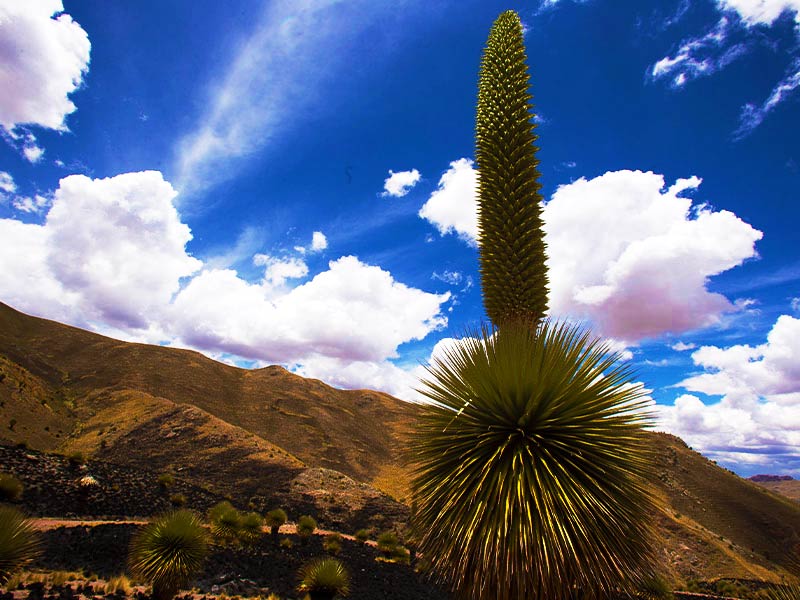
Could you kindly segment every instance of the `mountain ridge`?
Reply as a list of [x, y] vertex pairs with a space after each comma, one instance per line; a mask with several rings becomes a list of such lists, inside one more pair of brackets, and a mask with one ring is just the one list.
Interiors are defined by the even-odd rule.
[[[357, 521], [381, 528], [402, 525], [408, 517], [409, 507], [394, 500], [408, 500], [409, 474], [402, 451], [405, 437], [411, 430], [420, 407], [371, 390], [338, 390], [318, 380], [305, 379], [276, 365], [250, 371], [214, 361], [195, 351], [126, 343], [52, 321], [31, 317], [0, 303], [0, 442], [12, 444], [24, 441], [36, 449], [69, 453], [77, 450], [103, 461], [177, 474], [218, 494], [239, 498], [240, 503], [264, 507], [291, 501], [312, 511], [324, 522], [351, 528]], [[776, 581], [793, 576], [800, 553], [800, 504], [713, 464], [673, 435], [651, 433], [656, 460], [652, 489], [664, 506], [663, 514], [653, 515], [658, 524], [658, 541], [664, 567], [672, 581], [733, 577]]]

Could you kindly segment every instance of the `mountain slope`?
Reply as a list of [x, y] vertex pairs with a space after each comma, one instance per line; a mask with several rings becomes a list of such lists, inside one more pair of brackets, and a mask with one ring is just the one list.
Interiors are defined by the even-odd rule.
[[800, 480], [788, 478], [790, 479], [777, 478], [767, 479], [757, 479], [751, 476], [750, 480], [762, 487], [770, 490], [800, 503]]
[[[24, 441], [37, 449], [66, 451], [79, 450], [104, 460], [157, 472], [171, 471], [207, 489], [261, 507], [277, 502], [291, 502], [294, 509], [319, 514], [327, 523], [398, 523], [407, 519], [408, 509], [375, 491], [373, 485], [403, 499], [407, 494], [407, 469], [400, 460], [404, 434], [412, 427], [419, 408], [378, 392], [341, 390], [292, 374], [277, 366], [250, 371], [221, 364], [192, 351], [126, 343], [23, 314], [0, 303], [0, 442], [13, 443]], [[800, 556], [800, 505], [718, 467], [671, 435], [652, 433], [657, 468], [652, 485], [665, 510], [656, 518], [663, 561], [673, 581], [734, 577], [777, 581], [795, 570]]]
[[[697, 543], [697, 561], [705, 561], [704, 571], [713, 577], [742, 577], [745, 572], [756, 578], [765, 578], [765, 571], [774, 571], [776, 565], [789, 572], [797, 572], [800, 558], [800, 505], [769, 491], [717, 465], [691, 449], [679, 438], [666, 434], [653, 434], [653, 446], [656, 456], [656, 473], [654, 487], [667, 505], [666, 517], [670, 522], [667, 531], [680, 532], [675, 536], [679, 540], [701, 539], [702, 543]], [[691, 572], [690, 565], [677, 565], [676, 569]]]
[[[75, 426], [75, 419], [100, 410], [109, 397], [124, 392], [145, 394], [149, 398], [165, 398], [175, 403], [193, 405], [222, 420], [272, 442], [307, 464], [340, 471], [360, 481], [369, 482], [383, 474], [385, 465], [397, 462], [403, 434], [413, 421], [416, 408], [379, 392], [340, 390], [318, 381], [305, 379], [276, 366], [251, 371], [219, 363], [193, 351], [122, 342], [51, 321], [28, 316], [0, 303], [0, 356], [6, 359], [0, 366], [7, 379], [5, 395], [11, 398], [13, 385], [19, 385], [20, 377], [13, 377], [11, 371], [18, 370], [43, 390], [35, 396], [18, 393], [13, 416], [9, 405], [8, 416], [20, 422], [26, 420], [24, 414], [42, 394], [51, 398], [52, 418], [61, 423], [58, 428], [65, 432]], [[46, 435], [38, 419], [28, 419], [14, 431], [0, 428], [0, 440], [18, 441], [24, 439], [47, 450], [56, 446], [60, 438]], [[58, 398], [69, 398], [65, 408]], [[24, 400], [26, 408], [18, 408]]]

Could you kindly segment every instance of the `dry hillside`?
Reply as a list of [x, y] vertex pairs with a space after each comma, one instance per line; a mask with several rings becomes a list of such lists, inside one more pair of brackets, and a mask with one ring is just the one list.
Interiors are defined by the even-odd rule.
[[[413, 424], [418, 408], [379, 392], [338, 390], [316, 380], [305, 379], [276, 366], [250, 371], [221, 364], [192, 351], [126, 343], [23, 314], [0, 303], [0, 443], [26, 442], [38, 450], [82, 451], [97, 458], [130, 467], [174, 472], [209, 490], [261, 505], [280, 500], [310, 506], [331, 523], [350, 523], [382, 515], [392, 521], [405, 519], [408, 510], [375, 490], [376, 486], [402, 500], [407, 494], [407, 477], [400, 458], [404, 434]], [[713, 464], [673, 436], [653, 433], [656, 464], [652, 488], [664, 505], [663, 513], [655, 516], [664, 563], [674, 582], [731, 577], [777, 581], [794, 571], [800, 557], [800, 505]]]

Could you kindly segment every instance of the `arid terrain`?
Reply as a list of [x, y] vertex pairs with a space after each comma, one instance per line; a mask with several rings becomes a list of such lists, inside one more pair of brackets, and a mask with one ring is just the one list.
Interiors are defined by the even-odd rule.
[[[17, 475], [26, 489], [17, 504], [36, 517], [125, 520], [146, 518], [172, 507], [175, 494], [183, 497], [186, 507], [202, 512], [225, 497], [241, 509], [263, 512], [283, 506], [293, 519], [302, 514], [314, 515], [321, 527], [349, 534], [364, 527], [377, 531], [403, 527], [408, 517], [408, 469], [403, 452], [405, 435], [413, 426], [419, 407], [378, 392], [338, 390], [316, 380], [305, 379], [276, 366], [250, 371], [216, 362], [192, 351], [123, 342], [24, 314], [0, 304], [0, 469]], [[655, 518], [660, 552], [666, 576], [676, 590], [722, 578], [770, 582], [793, 581], [800, 552], [800, 505], [787, 490], [745, 480], [704, 458], [673, 435], [652, 433], [656, 466], [651, 487], [664, 508]], [[78, 557], [99, 576], [122, 572], [131, 523], [93, 528], [75, 528], [46, 534], [92, 538], [120, 549], [103, 553], [104, 564], [92, 566], [88, 550], [77, 549], [42, 564], [42, 568], [79, 569]], [[371, 550], [348, 542], [343, 556], [357, 566]], [[87, 494], [77, 482], [89, 473], [99, 485]], [[175, 485], [166, 490], [157, 484], [160, 474], [174, 474]], [[87, 460], [78, 467], [65, 457], [80, 452]], [[415, 575], [408, 568], [401, 576], [413, 583]]]

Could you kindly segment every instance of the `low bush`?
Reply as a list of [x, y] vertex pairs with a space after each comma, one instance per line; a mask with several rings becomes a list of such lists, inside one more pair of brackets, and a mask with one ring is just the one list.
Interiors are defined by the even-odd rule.
[[298, 536], [305, 541], [313, 534], [317, 527], [317, 522], [310, 515], [304, 515], [299, 518], [297, 522], [296, 529]]
[[180, 510], [157, 519], [142, 529], [132, 540], [129, 561], [130, 572], [135, 577], [152, 583], [154, 600], [170, 600], [201, 568], [208, 552], [206, 532], [199, 518], [190, 511]]
[[20, 480], [11, 474], [2, 473], [0, 476], [0, 501], [12, 502], [20, 499], [23, 492], [23, 486]]
[[647, 600], [670, 600], [674, 598], [669, 585], [663, 577], [658, 576], [654, 576], [646, 579], [642, 584], [638, 592], [638, 597]]
[[14, 574], [37, 557], [41, 550], [41, 542], [38, 534], [29, 520], [18, 510], [12, 507], [0, 506], [0, 584], [4, 583]]
[[175, 482], [175, 476], [169, 473], [164, 473], [158, 476], [157, 482], [160, 488], [164, 490], [171, 488]]
[[323, 548], [325, 552], [335, 555], [337, 555], [341, 552], [342, 546], [342, 536], [337, 533], [332, 533], [327, 535], [326, 535], [323, 541]]
[[355, 532], [354, 536], [357, 541], [364, 543], [369, 540], [370, 534], [369, 530], [365, 529], [360, 529]]
[[105, 594], [114, 594], [118, 592], [124, 593], [126, 595], [130, 594], [132, 587], [131, 583], [128, 577], [124, 575], [120, 575], [115, 577], [111, 577], [107, 582], [105, 588]]
[[394, 532], [388, 531], [380, 534], [377, 539], [377, 549], [387, 558], [391, 558], [392, 554], [400, 543], [397, 536]]
[[284, 538], [279, 542], [280, 547], [286, 549], [290, 549], [294, 547], [294, 544], [290, 538]]
[[215, 505], [207, 511], [206, 519], [209, 524], [214, 522], [216, 520], [223, 514], [232, 510], [236, 510], [231, 503], [227, 500], [223, 500]]
[[403, 564], [410, 564], [410, 553], [408, 549], [401, 545], [396, 545], [390, 553], [389, 557], [392, 562]]
[[178, 493], [171, 495], [169, 499], [172, 505], [179, 508], [185, 506], [187, 501], [185, 495]]
[[67, 454], [67, 459], [71, 467], [76, 468], [82, 466], [86, 463], [85, 457], [83, 453], [79, 451], [75, 451]]

